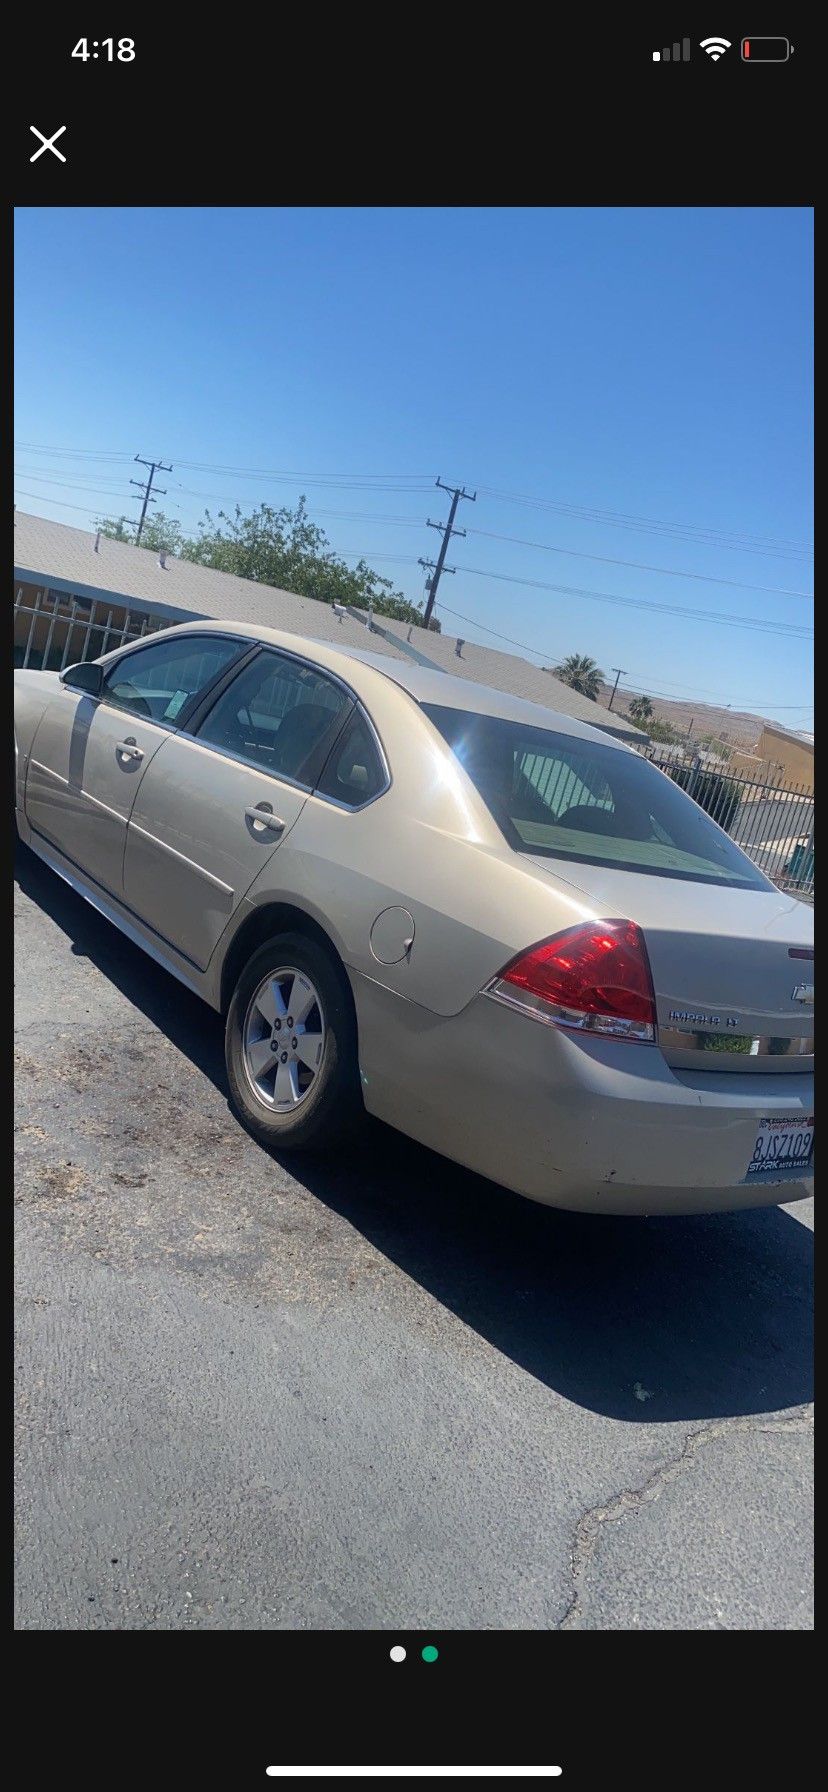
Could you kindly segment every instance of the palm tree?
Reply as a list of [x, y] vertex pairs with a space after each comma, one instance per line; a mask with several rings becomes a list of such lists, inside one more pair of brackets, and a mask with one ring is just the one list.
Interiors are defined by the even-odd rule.
[[631, 720], [640, 723], [648, 721], [654, 714], [652, 701], [644, 695], [635, 697], [629, 705], [627, 712]]
[[553, 669], [553, 675], [561, 681], [591, 700], [597, 701], [604, 678], [604, 674], [593, 659], [586, 655], [572, 654], [560, 665]]

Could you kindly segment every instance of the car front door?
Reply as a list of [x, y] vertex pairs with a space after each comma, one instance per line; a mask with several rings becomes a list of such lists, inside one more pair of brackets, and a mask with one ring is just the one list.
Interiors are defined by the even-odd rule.
[[128, 826], [124, 873], [125, 899], [132, 911], [200, 969], [204, 969], [234, 910], [297, 820], [332, 745], [353, 708], [353, 698], [342, 684], [297, 656], [263, 647], [213, 699], [209, 697], [184, 730], [166, 740], [141, 782]]
[[71, 681], [61, 682], [45, 711], [34, 737], [27, 774], [24, 809], [32, 826], [97, 883], [120, 898], [127, 820], [142, 780], [162, 744], [183, 715], [232, 660], [249, 655], [251, 642], [241, 637], [194, 635], [172, 637], [129, 650], [106, 665], [100, 692], [94, 696], [72, 686]]

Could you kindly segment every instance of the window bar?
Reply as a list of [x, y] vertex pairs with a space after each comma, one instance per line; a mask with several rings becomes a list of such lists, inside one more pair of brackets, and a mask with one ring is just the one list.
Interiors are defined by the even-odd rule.
[[122, 645], [128, 640], [130, 632], [130, 612], [128, 608], [125, 612], [125, 620], [118, 645]]
[[108, 613], [106, 625], [103, 630], [103, 637], [98, 657], [102, 657], [107, 650], [107, 642], [112, 626], [112, 621], [113, 611], [111, 607]]
[[28, 668], [37, 616], [40, 610], [41, 600], [44, 595], [43, 590], [38, 590], [36, 596], [34, 605], [31, 611], [31, 618], [25, 651], [22, 663], [23, 669]]
[[97, 608], [97, 601], [93, 600], [91, 604], [87, 626], [84, 638], [81, 656], [82, 661], [86, 660], [93, 627], [95, 623]]
[[13, 636], [13, 648], [15, 657], [14, 662], [16, 666], [17, 639], [16, 641], [17, 630], [16, 625], [18, 614], [24, 613], [28, 613], [28, 606], [24, 606], [23, 602], [24, 592], [24, 588], [22, 585], [17, 588], [17, 594], [14, 609]]
[[42, 670], [48, 670], [48, 661], [61, 599], [59, 592], [55, 589], [52, 593], [53, 604], [42, 661]]
[[59, 670], [62, 673], [69, 661], [69, 654], [77, 613], [77, 599], [73, 597], [72, 602], [72, 607], [67, 625], [66, 636]]
[[763, 787], [756, 782], [746, 780], [744, 785], [740, 815], [741, 819], [738, 837], [738, 843], [744, 852], [748, 853], [757, 824], [759, 793]]

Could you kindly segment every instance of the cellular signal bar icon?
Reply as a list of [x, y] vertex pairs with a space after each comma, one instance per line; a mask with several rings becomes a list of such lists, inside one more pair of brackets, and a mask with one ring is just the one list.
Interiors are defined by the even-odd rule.
[[674, 42], [671, 50], [669, 46], [663, 49], [652, 52], [652, 61], [657, 62], [668, 62], [689, 61], [691, 56], [691, 40], [687, 36], [680, 42]]

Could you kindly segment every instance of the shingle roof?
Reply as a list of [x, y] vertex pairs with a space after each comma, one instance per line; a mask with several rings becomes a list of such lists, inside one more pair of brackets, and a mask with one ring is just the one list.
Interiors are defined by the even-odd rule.
[[[347, 616], [339, 619], [330, 605], [167, 555], [163, 569], [157, 552], [100, 536], [96, 550], [96, 534], [16, 510], [15, 515], [15, 578], [32, 578], [85, 595], [115, 596], [175, 621], [201, 619], [241, 621], [280, 628], [348, 646], [365, 645], [367, 632], [362, 623]], [[393, 656], [395, 648], [372, 636], [372, 648]]]
[[[548, 672], [517, 655], [452, 636], [380, 617], [378, 621], [384, 636], [392, 636], [408, 642], [448, 674], [501, 690], [584, 722], [632, 743], [647, 740], [646, 734], [636, 729], [623, 717], [584, 697]], [[457, 653], [458, 639], [461, 651]]]
[[369, 648], [380, 655], [406, 658], [405, 642], [446, 672], [520, 697], [609, 732], [631, 743], [648, 738], [619, 715], [609, 713], [520, 656], [465, 641], [458, 658], [455, 638], [378, 617], [379, 632], [370, 633], [354, 613], [340, 618], [328, 604], [167, 555], [163, 568], [156, 551], [113, 540], [81, 529], [18, 510], [14, 511], [15, 578], [41, 582], [86, 596], [117, 597], [173, 620], [238, 620], [287, 630], [349, 648]]

